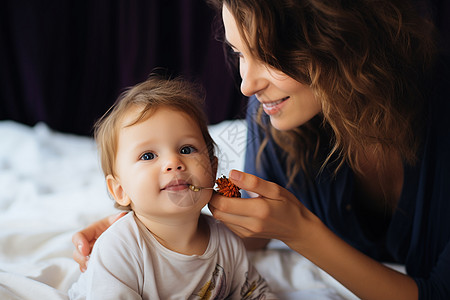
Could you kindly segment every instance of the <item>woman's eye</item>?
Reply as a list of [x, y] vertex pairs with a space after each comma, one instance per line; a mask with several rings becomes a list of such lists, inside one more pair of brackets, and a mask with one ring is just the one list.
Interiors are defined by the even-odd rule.
[[243, 59], [243, 54], [240, 52], [234, 51], [233, 50], [232, 55], [240, 59]]
[[155, 158], [156, 156], [155, 154], [151, 152], [147, 152], [147, 153], [142, 154], [140, 158], [140, 160], [151, 160]]
[[230, 55], [233, 57], [239, 58], [243, 58], [243, 54], [241, 52], [237, 51], [230, 47], [229, 50]]
[[183, 154], [190, 154], [195, 152], [196, 150], [196, 148], [192, 146], [184, 146], [180, 149], [180, 153]]

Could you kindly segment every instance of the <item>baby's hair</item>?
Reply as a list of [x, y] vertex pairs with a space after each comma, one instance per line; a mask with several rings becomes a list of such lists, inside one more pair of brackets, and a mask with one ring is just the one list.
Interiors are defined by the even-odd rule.
[[[102, 169], [105, 177], [110, 174], [116, 177], [115, 166], [115, 161], [117, 153], [119, 129], [123, 126], [128, 127], [139, 123], [149, 118], [158, 109], [162, 107], [170, 108], [187, 114], [199, 127], [203, 136], [211, 163], [214, 163], [215, 151], [215, 144], [208, 131], [207, 124], [207, 119], [203, 109], [204, 97], [203, 89], [197, 84], [178, 78], [168, 79], [160, 75], [152, 74], [147, 80], [128, 89], [121, 94], [117, 100], [111, 107], [96, 123], [94, 127], [94, 136], [98, 147]], [[128, 124], [122, 124], [124, 117], [130, 109], [131, 108], [142, 108], [136, 119]]]

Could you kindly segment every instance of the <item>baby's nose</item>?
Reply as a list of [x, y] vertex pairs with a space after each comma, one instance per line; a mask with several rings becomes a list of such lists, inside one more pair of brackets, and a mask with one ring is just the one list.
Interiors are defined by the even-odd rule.
[[169, 158], [164, 167], [164, 170], [167, 172], [177, 171], [181, 171], [185, 170], [185, 166], [182, 161], [178, 158]]
[[179, 165], [175, 167], [168, 166], [166, 170], [168, 171], [177, 170], [181, 170], [184, 168], [180, 165]]

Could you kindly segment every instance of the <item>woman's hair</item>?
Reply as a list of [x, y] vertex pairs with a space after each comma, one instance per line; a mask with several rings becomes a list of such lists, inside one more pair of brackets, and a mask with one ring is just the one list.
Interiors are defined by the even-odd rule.
[[[331, 160], [338, 160], [337, 170], [345, 161], [357, 172], [361, 172], [358, 156], [368, 145], [380, 159], [379, 170], [384, 170], [388, 153], [399, 153], [403, 161], [410, 164], [414, 164], [420, 141], [420, 131], [424, 105], [424, 96], [421, 91], [425, 74], [432, 63], [435, 52], [434, 29], [432, 23], [420, 18], [414, 7], [405, 1], [393, 0], [214, 0], [217, 9], [225, 4], [236, 20], [241, 36], [252, 54], [263, 62], [283, 72], [301, 83], [309, 85], [322, 106], [322, 114], [294, 130], [279, 131], [268, 125], [266, 141], [262, 143], [261, 152], [270, 136], [286, 152], [290, 184], [301, 169], [307, 171], [310, 159], [317, 157], [319, 147], [324, 146], [330, 149], [320, 163], [322, 167]], [[262, 114], [260, 108], [259, 121]], [[319, 138], [325, 134], [327, 138]]]
[[[215, 144], [208, 131], [207, 124], [207, 119], [202, 108], [202, 104], [204, 100], [204, 96], [200, 87], [194, 84], [183, 80], [179, 78], [173, 79], [167, 79], [155, 74], [149, 77], [146, 81], [131, 88], [122, 93], [115, 103], [96, 123], [94, 127], [94, 136], [98, 146], [102, 169], [105, 176], [110, 174], [116, 177], [115, 168], [115, 162], [117, 153], [118, 141], [118, 135], [121, 128], [125, 127], [132, 126], [148, 119], [158, 109], [162, 107], [167, 107], [186, 114], [199, 126], [206, 144], [208, 153], [211, 163], [214, 163], [215, 152]], [[130, 109], [135, 107], [140, 108], [140, 112], [135, 120], [127, 124], [123, 124], [124, 117]]]

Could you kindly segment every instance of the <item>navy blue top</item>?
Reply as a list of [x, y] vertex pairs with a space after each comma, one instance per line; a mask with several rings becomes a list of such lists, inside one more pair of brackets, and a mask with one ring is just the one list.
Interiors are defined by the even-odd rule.
[[[442, 71], [436, 72], [428, 93], [429, 113], [427, 118], [425, 138], [419, 152], [419, 161], [413, 166], [404, 166], [404, 185], [397, 209], [379, 234], [374, 235], [363, 229], [353, 204], [354, 182], [354, 172], [345, 164], [338, 172], [337, 176], [333, 175], [333, 165], [326, 169], [310, 181], [304, 180], [304, 174], [300, 173], [296, 178], [296, 184], [288, 188], [304, 205], [314, 213], [334, 232], [348, 243], [378, 261], [399, 263], [405, 265], [408, 274], [416, 280], [419, 288], [419, 299], [450, 299], [450, 76], [450, 72]], [[248, 134], [245, 171], [285, 187], [288, 181], [282, 152], [274, 142], [269, 141], [262, 155], [260, 168], [256, 168], [255, 157], [265, 133], [254, 121], [259, 104], [255, 97], [250, 97], [247, 113]]]

